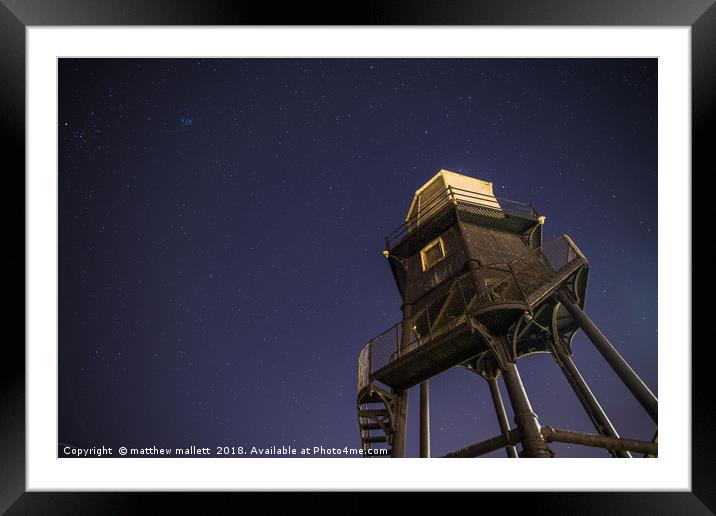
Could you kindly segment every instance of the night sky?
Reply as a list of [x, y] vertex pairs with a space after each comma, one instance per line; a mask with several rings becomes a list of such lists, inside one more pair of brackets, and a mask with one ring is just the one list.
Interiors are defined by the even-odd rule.
[[[290, 446], [360, 447], [355, 405], [358, 353], [368, 340], [401, 319], [400, 298], [382, 252], [384, 236], [403, 221], [415, 190], [442, 168], [493, 181], [496, 196], [531, 202], [546, 218], [545, 241], [567, 232], [591, 261], [586, 311], [657, 395], [657, 60], [641, 59], [59, 59], [59, 441], [76, 446]], [[500, 433], [486, 382], [473, 373], [457, 367], [431, 379], [432, 451], [435, 457]], [[650, 440], [655, 426], [581, 331], [574, 341], [575, 361], [622, 436]], [[548, 355], [535, 355], [518, 362], [529, 398], [542, 424], [590, 432], [594, 429], [557, 366]], [[418, 456], [418, 390], [411, 390], [407, 455]], [[553, 444], [557, 456], [609, 457], [604, 450]]]

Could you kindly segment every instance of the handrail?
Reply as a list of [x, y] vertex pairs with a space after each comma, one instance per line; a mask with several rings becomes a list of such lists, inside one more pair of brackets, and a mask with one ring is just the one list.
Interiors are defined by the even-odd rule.
[[532, 205], [525, 202], [501, 198], [452, 186], [448, 186], [430, 197], [424, 205], [411, 217], [386, 236], [386, 246], [391, 248], [406, 238], [408, 234], [414, 230], [421, 224], [425, 224], [447, 206], [459, 202], [481, 206], [497, 213], [501, 212], [519, 216], [537, 217], [537, 213]]

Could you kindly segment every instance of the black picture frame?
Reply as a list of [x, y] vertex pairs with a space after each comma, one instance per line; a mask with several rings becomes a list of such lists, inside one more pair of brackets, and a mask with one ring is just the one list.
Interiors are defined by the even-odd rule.
[[[0, 127], [6, 164], [6, 178], [19, 182], [19, 190], [6, 188], [6, 199], [25, 196], [25, 30], [26, 26], [150, 25], [424, 25], [681, 26], [691, 26], [692, 116], [692, 177], [705, 174], [712, 143], [707, 128], [716, 126], [714, 111], [716, 84], [716, 7], [713, 0], [641, 0], [594, 2], [587, 0], [531, 0], [369, 1], [349, 6], [336, 1], [331, 8], [303, 3], [288, 3], [277, 6], [266, 2], [177, 0], [0, 0]], [[510, 493], [510, 509], [523, 506], [531, 511], [576, 514], [712, 514], [716, 507], [714, 468], [716, 457], [710, 435], [714, 417], [703, 393], [709, 393], [708, 346], [692, 346], [692, 492]], [[0, 510], [12, 514], [123, 514], [140, 512], [146, 506], [146, 493], [25, 493], [25, 360], [24, 339], [5, 339], [0, 369]], [[8, 252], [12, 263], [25, 270], [25, 226], [6, 224], [6, 231], [18, 232], [16, 241], [23, 240], [22, 251]], [[199, 503], [206, 513], [207, 496], [181, 494], [181, 502], [185, 509]], [[24, 320], [24, 292], [22, 301], [6, 305], [18, 314], [8, 314], [7, 321]], [[480, 506], [497, 502], [505, 493], [481, 493]], [[384, 496], [382, 501], [372, 499], [370, 505], [383, 511], [390, 509]], [[5, 210], [15, 218], [20, 209], [4, 203]], [[690, 342], [691, 328], [684, 328], [684, 339]], [[359, 506], [360, 492], [349, 506]], [[20, 276], [8, 269], [10, 277]]]

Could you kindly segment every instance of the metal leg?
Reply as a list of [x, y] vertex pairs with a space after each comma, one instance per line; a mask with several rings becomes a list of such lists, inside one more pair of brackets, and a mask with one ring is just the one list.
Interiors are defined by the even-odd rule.
[[569, 312], [605, 359], [631, 392], [641, 404], [654, 421], [658, 423], [658, 400], [644, 383], [596, 326], [574, 301], [563, 291], [559, 291], [554, 295], [557, 299]]
[[[508, 439], [510, 430], [509, 423], [505, 409], [498, 386], [496, 377], [490, 377], [487, 381], [489, 386], [493, 401], [500, 429], [504, 437]], [[517, 451], [513, 445], [507, 445], [505, 449], [508, 457], [513, 458], [517, 458]]]
[[420, 457], [425, 458], [430, 458], [430, 426], [429, 403], [429, 380], [426, 380], [420, 383]]
[[515, 415], [515, 421], [520, 432], [521, 439], [524, 455], [526, 457], [551, 457], [552, 455], [548, 447], [546, 442], [540, 432], [540, 426], [527, 397], [525, 390], [515, 363], [508, 362], [503, 370], [503, 374], [508, 393]]
[[[553, 353], [558, 364], [569, 382], [593, 423], [598, 433], [602, 435], [614, 438], [619, 438], [619, 435], [601, 406], [577, 368], [572, 359], [558, 344], [553, 349]], [[614, 457], [627, 458], [631, 458], [631, 454], [627, 451], [616, 450], [608, 450]]]
[[407, 428], [407, 420], [408, 398], [409, 391], [407, 389], [397, 394], [399, 395], [396, 405], [395, 416], [395, 431], [393, 439], [391, 456], [395, 458], [401, 458], [405, 457], [405, 448]]
[[[395, 410], [395, 432], [393, 437], [392, 450], [392, 457], [400, 458], [405, 457], [405, 448], [407, 431], [408, 389], [396, 393], [398, 397]], [[412, 334], [412, 305], [404, 304], [401, 308], [403, 312], [402, 330], [400, 336], [400, 340], [397, 344], [400, 351], [410, 345]]]

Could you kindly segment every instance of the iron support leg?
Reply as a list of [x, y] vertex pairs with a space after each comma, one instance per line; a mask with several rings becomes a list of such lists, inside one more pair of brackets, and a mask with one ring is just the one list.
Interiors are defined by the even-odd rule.
[[[496, 377], [492, 377], [487, 380], [490, 389], [499, 425], [502, 435], [508, 440], [510, 431], [509, 422], [501, 396]], [[509, 444], [505, 449], [508, 457], [513, 458], [517, 458], [517, 453], [515, 447]]]
[[505, 383], [515, 416], [515, 421], [520, 432], [523, 451], [525, 457], [551, 457], [552, 455], [540, 431], [540, 426], [527, 397], [525, 390], [515, 363], [507, 362], [503, 371]]
[[420, 383], [420, 457], [425, 458], [430, 458], [430, 429], [429, 400], [429, 380], [426, 380]]
[[405, 457], [405, 449], [407, 425], [407, 420], [408, 398], [409, 391], [407, 389], [397, 394], [398, 398], [395, 411], [395, 432], [393, 438], [392, 449], [391, 456], [395, 458], [401, 458]]
[[[407, 429], [408, 395], [409, 391], [406, 389], [400, 392], [397, 392], [398, 400], [396, 404], [394, 417], [395, 421], [394, 425], [395, 431], [393, 438], [392, 449], [392, 457], [400, 458], [405, 457], [405, 449]], [[402, 330], [400, 336], [400, 340], [397, 344], [400, 351], [410, 345], [412, 334], [412, 306], [405, 304], [401, 307], [403, 312]]]
[[567, 294], [559, 290], [556, 294], [557, 300], [566, 308], [611, 367], [647, 412], [654, 421], [658, 423], [658, 400], [644, 383], [596, 326], [581, 309]]
[[[619, 438], [619, 435], [601, 406], [577, 368], [572, 359], [566, 352], [557, 345], [554, 349], [559, 365], [586, 411], [594, 423], [595, 428], [599, 434], [614, 438]], [[631, 454], [627, 451], [619, 450], [608, 450], [613, 456], [623, 458], [631, 458]]]

